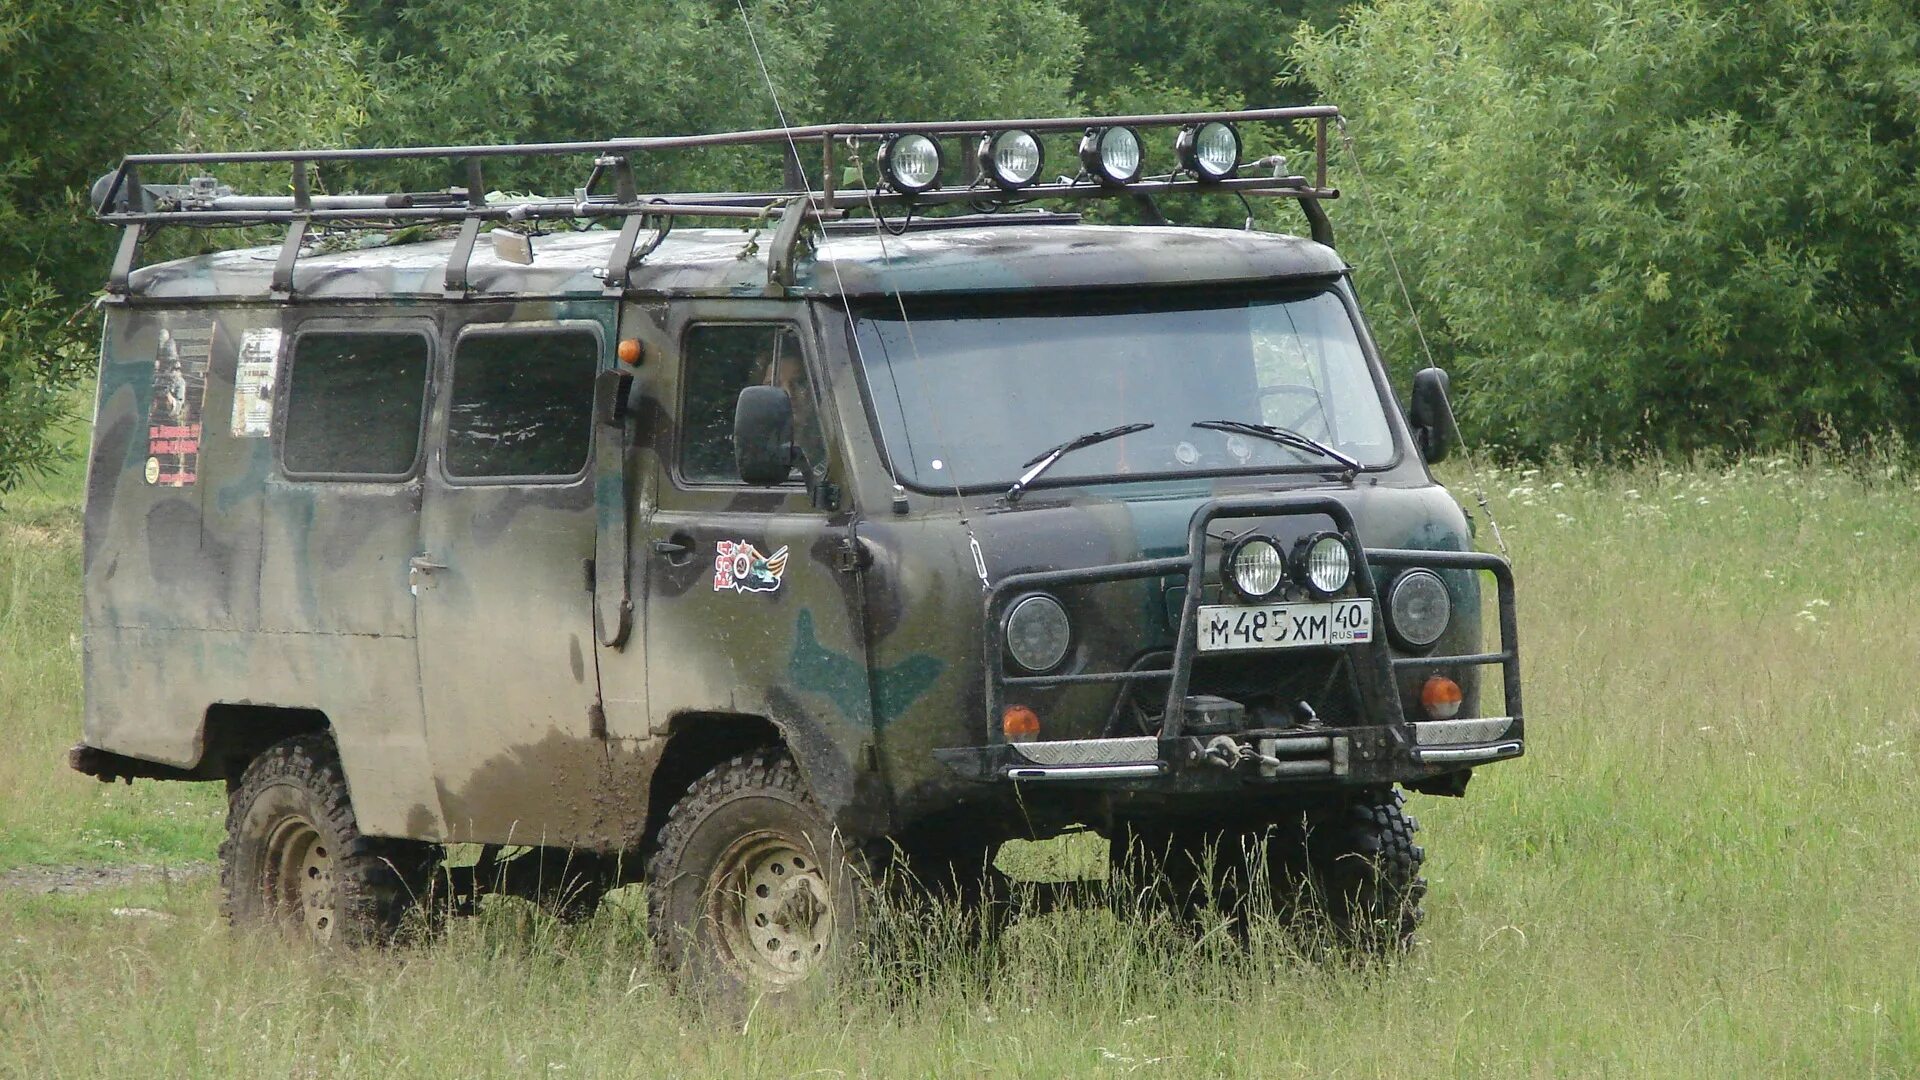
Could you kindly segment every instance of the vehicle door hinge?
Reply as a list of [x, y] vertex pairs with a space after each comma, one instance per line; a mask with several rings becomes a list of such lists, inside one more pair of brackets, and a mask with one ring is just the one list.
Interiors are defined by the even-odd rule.
[[856, 537], [847, 537], [840, 540], [835, 547], [833, 557], [833, 564], [836, 570], [845, 573], [857, 573], [869, 567], [872, 562], [872, 556], [862, 541]]

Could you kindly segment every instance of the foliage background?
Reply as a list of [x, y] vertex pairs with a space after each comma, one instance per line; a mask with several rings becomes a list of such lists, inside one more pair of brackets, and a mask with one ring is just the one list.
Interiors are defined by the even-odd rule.
[[[1906, 442], [1920, 426], [1920, 183], [1920, 13], [1903, 0], [1350, 0], [493, 0], [482, 9], [461, 0], [0, 0], [0, 494], [55, 458], [64, 391], [86, 375], [97, 320], [87, 309], [110, 260], [113, 236], [86, 221], [86, 186], [125, 152], [146, 150], [552, 139], [767, 126], [777, 121], [752, 47], [757, 44], [791, 122], [1337, 101], [1350, 116], [1355, 156], [1336, 162], [1342, 242], [1399, 375], [1426, 363], [1397, 292], [1388, 239], [1439, 362], [1453, 368], [1468, 436], [1513, 455], [1588, 454]], [[645, 165], [645, 182], [663, 189], [772, 183], [777, 161], [718, 150]], [[418, 168], [324, 177], [336, 191], [379, 184], [438, 187], [454, 179]], [[552, 166], [489, 173], [490, 187], [566, 191], [580, 178]], [[150, 250], [162, 258], [244, 238], [173, 232]], [[1173, 204], [1175, 219], [1237, 226], [1239, 206]], [[1303, 231], [1293, 206], [1260, 207], [1262, 227]], [[1284, 145], [1286, 132], [1249, 132], [1250, 156]]]

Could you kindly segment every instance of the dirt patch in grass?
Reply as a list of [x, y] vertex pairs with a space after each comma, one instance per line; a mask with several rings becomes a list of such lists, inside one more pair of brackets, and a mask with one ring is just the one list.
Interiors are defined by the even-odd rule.
[[203, 862], [166, 866], [142, 864], [126, 864], [106, 866], [48, 866], [20, 867], [0, 872], [0, 893], [19, 891], [37, 895], [58, 894], [82, 894], [104, 889], [146, 884], [177, 884], [203, 877], [213, 872], [213, 864]]

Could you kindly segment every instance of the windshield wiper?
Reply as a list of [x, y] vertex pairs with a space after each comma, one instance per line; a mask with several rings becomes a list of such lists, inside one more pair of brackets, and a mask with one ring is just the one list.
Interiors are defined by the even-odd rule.
[[1022, 465], [1027, 470], [1011, 485], [1006, 494], [1007, 503], [1017, 502], [1029, 484], [1046, 471], [1064, 455], [1080, 449], [1154, 427], [1152, 422], [1137, 422], [1081, 435], [1044, 451]]
[[1350, 482], [1363, 466], [1359, 461], [1317, 440], [1288, 428], [1236, 420], [1211, 420], [1192, 423], [1193, 427], [1252, 436], [1305, 452], [1310, 452], [1337, 462], [1347, 471], [1345, 479]]

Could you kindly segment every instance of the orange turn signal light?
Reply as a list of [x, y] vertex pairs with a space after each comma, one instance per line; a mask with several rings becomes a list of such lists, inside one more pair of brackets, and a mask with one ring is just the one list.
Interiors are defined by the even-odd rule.
[[642, 356], [642, 348], [639, 339], [627, 338], [619, 341], [617, 347], [617, 355], [620, 362], [629, 366], [638, 364]]
[[1002, 720], [1003, 733], [1009, 741], [1030, 741], [1039, 735], [1040, 728], [1040, 719], [1034, 710], [1024, 705], [1011, 705], [1004, 710]]
[[1421, 690], [1420, 697], [1421, 705], [1430, 719], [1452, 719], [1459, 713], [1463, 700], [1463, 693], [1459, 685], [1452, 679], [1437, 675], [1426, 680]]

